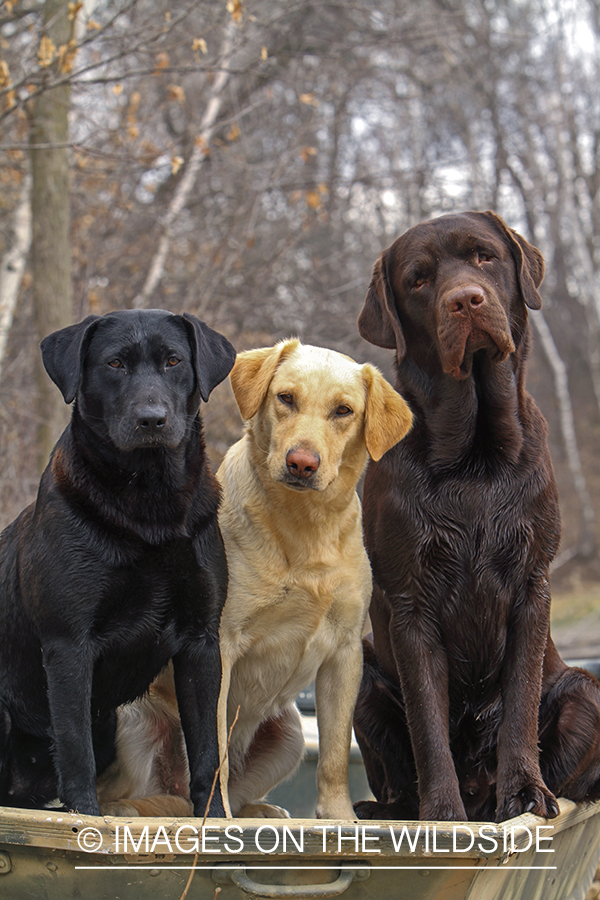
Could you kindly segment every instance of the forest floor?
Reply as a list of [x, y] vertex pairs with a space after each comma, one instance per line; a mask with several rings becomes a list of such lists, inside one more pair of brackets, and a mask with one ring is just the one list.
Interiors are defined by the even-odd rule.
[[564, 659], [581, 659], [600, 658], [600, 582], [589, 582], [572, 586], [567, 590], [554, 589], [552, 599], [552, 621], [551, 628], [554, 641]]

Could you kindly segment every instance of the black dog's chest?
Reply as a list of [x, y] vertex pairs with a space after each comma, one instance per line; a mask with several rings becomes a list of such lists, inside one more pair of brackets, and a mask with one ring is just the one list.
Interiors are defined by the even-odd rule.
[[191, 541], [181, 540], [160, 548], [149, 547], [135, 554], [129, 562], [121, 565], [108, 574], [96, 603], [93, 619], [86, 623], [90, 630], [90, 637], [102, 653], [114, 653], [143, 652], [144, 647], [173, 644], [176, 635], [180, 636], [188, 630], [198, 633], [204, 626], [207, 612], [205, 598], [205, 574], [197, 561]]

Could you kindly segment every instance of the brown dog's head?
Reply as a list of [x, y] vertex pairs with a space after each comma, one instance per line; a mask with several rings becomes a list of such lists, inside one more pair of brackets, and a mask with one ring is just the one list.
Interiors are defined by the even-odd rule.
[[297, 490], [326, 490], [343, 472], [345, 485], [354, 489], [366, 461], [367, 450], [373, 459], [378, 459], [408, 432], [412, 418], [409, 408], [403, 399], [373, 366], [366, 364], [361, 366], [346, 356], [331, 350], [303, 345], [295, 338], [270, 347], [239, 353], [230, 377], [233, 391], [243, 419], [247, 420], [261, 476], [266, 469], [269, 479]]
[[504, 361], [520, 342], [527, 323], [526, 306], [533, 309], [541, 308], [541, 298], [537, 290], [544, 276], [544, 262], [539, 251], [504, 223], [495, 213], [488, 211], [444, 216], [411, 228], [385, 251], [375, 265], [372, 280], [358, 322], [360, 334], [371, 343], [396, 350], [398, 363], [404, 358], [408, 348], [426, 353], [433, 342], [443, 371], [459, 381], [470, 376], [474, 354], [482, 349], [496, 362]]

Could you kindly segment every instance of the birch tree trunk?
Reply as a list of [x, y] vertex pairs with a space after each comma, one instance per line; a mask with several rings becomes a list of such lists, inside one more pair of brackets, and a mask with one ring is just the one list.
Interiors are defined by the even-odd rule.
[[27, 176], [23, 182], [21, 194], [14, 216], [11, 247], [5, 254], [0, 265], [0, 376], [2, 371], [8, 338], [12, 324], [25, 264], [31, 242], [31, 214], [30, 201], [31, 179]]
[[234, 37], [237, 27], [231, 18], [227, 23], [220, 56], [220, 69], [215, 76], [194, 145], [194, 149], [162, 222], [162, 232], [157, 249], [151, 262], [146, 280], [142, 289], [134, 299], [132, 303], [133, 308], [143, 308], [147, 306], [151, 296], [162, 278], [172, 239], [172, 226], [185, 206], [196, 181], [199, 172], [208, 152], [209, 141], [213, 133], [216, 121], [223, 104], [223, 93], [229, 79], [228, 67], [232, 58], [234, 46]]
[[[32, 235], [31, 259], [33, 282], [34, 314], [38, 339], [72, 322], [72, 301], [70, 229], [69, 152], [65, 145], [68, 140], [68, 117], [70, 102], [70, 85], [66, 83], [58, 87], [41, 92], [34, 101], [30, 128]], [[37, 411], [38, 426], [37, 437], [38, 468], [42, 471], [47, 463], [49, 455], [67, 419], [67, 409], [58, 390], [48, 377], [38, 352], [35, 378], [38, 386]], [[44, 7], [44, 38], [48, 41], [40, 55], [49, 68], [57, 62], [46, 63], [53, 56], [52, 45], [57, 50], [67, 44], [72, 35], [73, 25], [69, 18], [69, 0], [46, 0]]]
[[594, 535], [595, 513], [582, 468], [577, 441], [566, 367], [558, 352], [549, 327], [542, 313], [537, 311], [530, 319], [537, 332], [543, 349], [554, 374], [556, 396], [559, 404], [561, 428], [569, 467], [580, 502], [582, 513], [582, 525], [579, 546], [564, 549], [554, 561], [553, 570], [579, 554], [584, 557], [592, 555], [595, 546]]

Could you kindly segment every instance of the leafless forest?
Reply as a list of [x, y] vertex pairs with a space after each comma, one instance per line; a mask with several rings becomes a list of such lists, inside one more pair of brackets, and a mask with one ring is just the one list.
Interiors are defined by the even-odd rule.
[[[391, 352], [377, 350], [360, 339], [355, 324], [377, 254], [410, 225], [444, 212], [491, 208], [543, 250], [547, 263], [543, 311], [532, 314], [535, 343], [529, 367], [529, 386], [547, 418], [564, 519], [563, 546], [553, 577], [557, 588], [600, 582], [600, 523], [594, 511], [600, 498], [600, 287], [596, 274], [600, 253], [600, 0], [224, 0], [3, 0], [0, 9], [0, 523], [5, 526], [34, 495], [39, 474], [68, 411], [39, 366], [38, 341], [50, 331], [90, 314], [131, 306], [193, 311], [244, 350], [291, 334], [377, 363], [391, 376]], [[216, 390], [204, 413], [211, 452], [216, 463], [242, 428], [227, 385]]]

